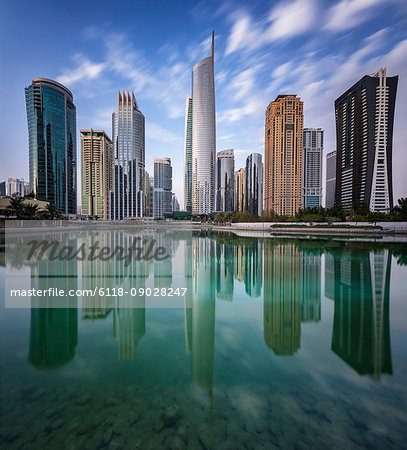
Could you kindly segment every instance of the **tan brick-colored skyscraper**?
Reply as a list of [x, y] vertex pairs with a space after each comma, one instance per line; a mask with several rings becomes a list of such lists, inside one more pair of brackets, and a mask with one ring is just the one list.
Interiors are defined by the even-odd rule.
[[82, 206], [82, 214], [89, 216], [97, 216], [105, 220], [109, 219], [109, 215], [111, 195], [113, 187], [114, 164], [113, 145], [111, 140], [104, 131], [89, 129], [87, 130], [80, 130], [81, 136], [81, 154]]
[[303, 156], [303, 103], [300, 98], [295, 95], [278, 95], [276, 99], [269, 104], [266, 111], [265, 132], [265, 157], [264, 208], [266, 213], [275, 212], [280, 215], [294, 215], [302, 206], [302, 178]]

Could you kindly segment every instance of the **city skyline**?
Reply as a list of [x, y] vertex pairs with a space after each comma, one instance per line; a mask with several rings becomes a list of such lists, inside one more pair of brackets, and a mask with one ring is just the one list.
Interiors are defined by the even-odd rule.
[[[103, 129], [111, 136], [109, 115], [115, 106], [115, 92], [119, 89], [133, 89], [146, 119], [146, 169], [152, 174], [153, 156], [170, 156], [174, 166], [174, 191], [183, 205], [183, 145], [185, 96], [190, 90], [190, 69], [195, 62], [207, 55], [210, 29], [216, 28], [216, 44], [215, 64], [218, 148], [236, 148], [236, 170], [243, 166], [249, 153], [258, 152], [264, 156], [264, 110], [270, 100], [279, 94], [294, 92], [304, 101], [304, 127], [322, 127], [325, 131], [324, 165], [327, 152], [335, 150], [334, 100], [364, 75], [373, 73], [380, 66], [388, 68], [388, 76], [399, 75], [395, 120], [393, 159], [394, 199], [407, 195], [407, 182], [402, 175], [404, 142], [407, 137], [402, 125], [406, 112], [406, 89], [403, 77], [406, 68], [407, 36], [403, 28], [407, 12], [402, 2], [341, 2], [307, 1], [278, 3], [273, 6], [255, 2], [249, 6], [240, 4], [233, 8], [229, 3], [162, 6], [164, 12], [177, 19], [158, 34], [153, 32], [154, 24], [164, 24], [163, 19], [154, 18], [152, 8], [145, 8], [133, 24], [112, 11], [108, 21], [98, 22], [98, 15], [94, 17], [94, 23], [72, 15], [66, 5], [54, 5], [48, 13], [52, 17], [65, 12], [73, 21], [68, 40], [61, 30], [43, 28], [34, 45], [20, 29], [25, 29], [27, 19], [7, 20], [19, 16], [17, 6], [11, 3], [4, 5], [4, 33], [9, 33], [11, 24], [16, 27], [13, 32], [20, 37], [12, 44], [3, 38], [2, 50], [9, 65], [2, 73], [4, 109], [1, 124], [3, 134], [2, 153], [10, 155], [0, 171], [1, 181], [11, 177], [28, 179], [28, 140], [22, 87], [27, 86], [32, 78], [40, 76], [55, 79], [73, 91], [77, 112], [77, 148], [79, 148], [79, 129]], [[40, 26], [47, 17], [42, 18], [29, 5], [26, 17], [36, 18]], [[143, 21], [147, 23], [139, 29], [148, 39], [140, 40], [134, 31]], [[299, 13], [303, 15], [300, 28], [290, 24]], [[21, 61], [15, 56], [22, 52], [30, 56]], [[321, 46], [317, 37], [323, 37], [325, 44]], [[61, 45], [60, 53], [52, 50]], [[328, 10], [319, 17], [324, 7]], [[346, 3], [353, 6], [345, 10]]]

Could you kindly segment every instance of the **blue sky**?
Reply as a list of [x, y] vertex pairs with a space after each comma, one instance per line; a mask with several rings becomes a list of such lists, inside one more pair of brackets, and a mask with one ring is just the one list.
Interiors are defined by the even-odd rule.
[[199, 60], [209, 55], [211, 29], [215, 28], [215, 78], [217, 121], [217, 151], [234, 147], [236, 155], [236, 169], [242, 167], [247, 156], [254, 151], [264, 154], [264, 112], [266, 107], [278, 94], [291, 93], [299, 95], [304, 102], [304, 122], [306, 127], [323, 127], [325, 131], [325, 153], [335, 149], [334, 100], [362, 76], [386, 65], [389, 76], [399, 74], [399, 80], [394, 137], [393, 163], [395, 199], [407, 195], [407, 120], [407, 2], [403, 0], [305, 0], [233, 2], [229, 1], [123, 1], [119, 2], [58, 0], [32, 2], [17, 0], [2, 0], [0, 7], [0, 81], [1, 101], [0, 114], [1, 152], [0, 181], [10, 177], [22, 177], [28, 180], [28, 141], [23, 88], [35, 77], [45, 77], [59, 80], [72, 91], [77, 109], [77, 129], [88, 128], [103, 129], [111, 134], [111, 114], [116, 106], [118, 89], [132, 89], [146, 120], [146, 169], [152, 174], [153, 157], [172, 157], [174, 171], [174, 190], [181, 204], [183, 200], [183, 146], [185, 95], [191, 92], [191, 67]]

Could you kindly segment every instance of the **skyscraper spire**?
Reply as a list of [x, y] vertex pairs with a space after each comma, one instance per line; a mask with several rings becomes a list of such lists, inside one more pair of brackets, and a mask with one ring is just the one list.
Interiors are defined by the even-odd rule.
[[210, 55], [213, 59], [214, 55], [214, 29], [212, 32], [212, 40], [210, 52]]

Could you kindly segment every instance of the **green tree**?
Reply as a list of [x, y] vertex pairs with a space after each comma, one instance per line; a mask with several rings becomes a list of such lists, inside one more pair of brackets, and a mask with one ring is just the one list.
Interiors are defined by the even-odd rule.
[[23, 217], [24, 219], [29, 220], [37, 219], [38, 217], [38, 206], [39, 205], [35, 204], [26, 203], [25, 205], [24, 203]]
[[402, 198], [398, 199], [398, 204], [393, 208], [393, 212], [398, 220], [407, 220], [407, 198]]
[[58, 209], [55, 204], [49, 203], [48, 203], [45, 208], [45, 210], [46, 218], [52, 220], [57, 219], [61, 219], [64, 217], [63, 216]]
[[11, 197], [10, 200], [9, 204], [6, 209], [6, 215], [7, 217], [14, 216], [18, 219], [23, 219], [24, 217], [24, 203], [22, 198], [20, 197]]

